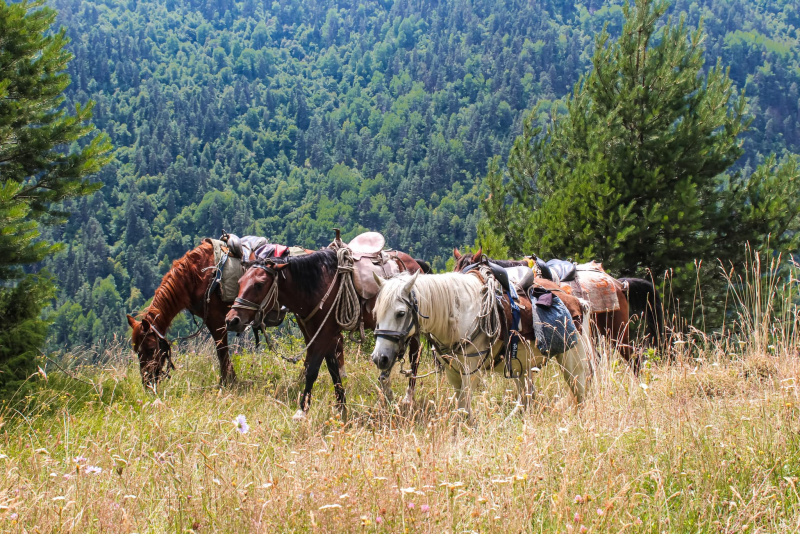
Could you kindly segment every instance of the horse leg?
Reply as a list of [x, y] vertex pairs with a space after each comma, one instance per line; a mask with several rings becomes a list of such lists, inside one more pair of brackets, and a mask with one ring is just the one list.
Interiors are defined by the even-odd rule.
[[342, 383], [342, 379], [339, 371], [338, 358], [339, 350], [337, 345], [337, 350], [328, 352], [325, 353], [325, 361], [333, 383], [337, 404], [337, 408], [343, 420], [347, 420], [347, 412], [345, 390]]
[[383, 399], [386, 403], [391, 403], [394, 399], [393, 393], [391, 387], [391, 373], [392, 369], [380, 372], [379, 379], [379, 383]]
[[228, 337], [224, 321], [224, 317], [220, 317], [218, 313], [206, 319], [206, 324], [215, 342], [217, 354], [220, 366], [220, 372], [221, 376], [220, 381], [221, 385], [232, 385], [236, 380], [236, 374], [229, 354]]
[[420, 359], [421, 345], [419, 338], [415, 336], [408, 341], [409, 358], [411, 370], [405, 397], [401, 402], [401, 404], [411, 407], [414, 403], [414, 399], [416, 383], [416, 378]]
[[336, 359], [338, 371], [338, 374], [342, 380], [348, 377], [347, 373], [345, 369], [345, 364], [343, 342], [343, 334], [339, 333], [336, 348]]
[[318, 350], [308, 350], [306, 356], [305, 379], [305, 385], [303, 393], [300, 394], [299, 405], [297, 412], [293, 415], [293, 420], [302, 420], [306, 418], [311, 402], [311, 393], [315, 382], [318, 376], [322, 361], [326, 358], [326, 353]]
[[562, 368], [563, 375], [576, 399], [578, 404], [582, 404], [585, 397], [586, 387], [589, 374], [589, 365], [583, 345], [580, 341], [573, 348], [562, 354], [557, 357], [558, 362]]

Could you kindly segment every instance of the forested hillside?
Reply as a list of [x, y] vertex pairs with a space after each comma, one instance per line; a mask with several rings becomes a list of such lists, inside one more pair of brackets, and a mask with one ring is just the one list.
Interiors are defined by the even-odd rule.
[[[73, 218], [52, 237], [69, 245], [46, 266], [60, 278], [60, 295], [53, 311], [53, 345], [92, 342], [127, 329], [123, 313], [143, 306], [171, 262], [204, 238], [227, 231], [265, 235], [273, 241], [315, 248], [331, 241], [333, 227], [341, 227], [348, 238], [365, 229], [381, 230], [390, 244], [442, 268], [453, 246], [474, 242], [481, 182], [489, 156], [506, 154], [520, 129], [523, 113], [542, 100], [554, 100], [566, 94], [589, 65], [596, 33], [607, 23], [612, 34], [623, 24], [619, 2], [550, 0], [522, 2], [473, 1], [357, 2], [188, 0], [140, 1], [54, 0], [72, 42], [71, 85], [67, 94], [72, 103], [96, 100], [94, 124], [111, 136], [117, 159], [97, 177], [106, 184], [100, 192], [66, 205]], [[743, 164], [753, 166], [768, 152], [800, 151], [800, 35], [800, 0], [677, 0], [673, 10], [686, 13], [689, 25], [705, 24], [709, 62], [721, 57], [737, 86], [748, 94], [754, 123], [746, 139]]]

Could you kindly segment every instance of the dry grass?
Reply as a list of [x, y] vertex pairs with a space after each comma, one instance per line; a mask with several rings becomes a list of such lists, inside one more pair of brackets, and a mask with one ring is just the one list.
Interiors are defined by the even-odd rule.
[[[554, 364], [544, 369], [539, 378], [537, 403], [527, 414], [511, 416], [510, 384], [499, 377], [486, 377], [486, 387], [474, 400], [476, 423], [470, 427], [453, 414], [452, 391], [440, 374], [424, 379], [418, 390], [416, 410], [409, 414], [381, 406], [374, 367], [350, 348], [347, 385], [350, 418], [346, 423], [332, 416], [333, 393], [329, 377], [320, 375], [309, 422], [290, 421], [299, 387], [298, 368], [287, 367], [270, 354], [243, 350], [237, 357], [240, 385], [220, 390], [210, 345], [176, 356], [179, 369], [157, 397], [142, 390], [132, 356], [125, 349], [104, 369], [77, 369], [78, 382], [48, 365], [48, 379], [38, 393], [4, 408], [0, 438], [0, 527], [3, 531], [216, 532], [290, 532], [294, 531], [435, 532], [790, 532], [799, 530], [800, 414], [797, 388], [800, 370], [796, 339], [784, 323], [784, 337], [767, 342], [739, 343], [740, 337], [694, 338], [678, 344], [677, 363], [648, 365], [638, 380], [615, 358], [604, 358], [586, 405], [576, 409]], [[250, 432], [240, 435], [232, 421], [240, 414], [247, 416]], [[103, 469], [90, 474], [87, 464]]]

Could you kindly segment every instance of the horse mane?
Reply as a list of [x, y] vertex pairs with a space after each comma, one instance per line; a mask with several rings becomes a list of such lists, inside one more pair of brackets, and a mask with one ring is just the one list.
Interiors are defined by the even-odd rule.
[[163, 277], [160, 284], [155, 292], [152, 302], [140, 316], [147, 319], [152, 323], [160, 316], [166, 322], [162, 328], [166, 329], [177, 314], [191, 304], [192, 291], [187, 286], [199, 284], [203, 277], [202, 268], [207, 267], [207, 257], [213, 254], [213, 246], [209, 241], [205, 241], [197, 247], [189, 251], [182, 257], [174, 261], [171, 268]]
[[[458, 339], [461, 333], [457, 331], [458, 319], [469, 304], [479, 300], [482, 283], [476, 276], [459, 273], [444, 273], [418, 276], [413, 288], [416, 295], [420, 313], [420, 325], [426, 331], [431, 333], [438, 339], [444, 342]], [[404, 287], [412, 275], [408, 273], [402, 273], [384, 282], [378, 295], [375, 307], [375, 316], [380, 317], [391, 312], [394, 302], [401, 298]]]
[[331, 249], [323, 249], [306, 255], [298, 256], [291, 256], [286, 260], [294, 284], [298, 291], [312, 298], [330, 283], [330, 276], [337, 271], [338, 261], [336, 252]]

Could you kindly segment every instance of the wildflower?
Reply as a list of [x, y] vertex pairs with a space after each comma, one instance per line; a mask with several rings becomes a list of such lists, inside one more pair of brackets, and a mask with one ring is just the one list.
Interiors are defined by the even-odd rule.
[[88, 458], [81, 456], [77, 456], [73, 458], [73, 462], [77, 464], [81, 464], [87, 462], [88, 460]]
[[579, 494], [574, 497], [574, 503], [577, 504], [582, 504], [584, 501], [584, 497]]
[[88, 465], [85, 469], [86, 472], [90, 474], [98, 474], [102, 472], [102, 468], [95, 466]]
[[67, 473], [68, 474], [64, 474], [63, 477], [65, 480], [69, 480], [72, 476], [71, 474]]
[[376, 516], [375, 522], [377, 523], [375, 524], [379, 524], [383, 523], [383, 518], [380, 516]]
[[410, 510], [415, 508], [415, 504], [413, 502], [409, 502], [407, 506]]
[[371, 523], [368, 517], [364, 515], [360, 517], [362, 526], [364, 526], [365, 527], [370, 525]]
[[581, 520], [581, 514], [576, 512], [574, 515], [573, 520], [575, 523], [579, 523]]
[[9, 520], [14, 521], [15, 521], [19, 518], [18, 513], [13, 513], [9, 515]]
[[581, 525], [579, 531], [581, 534], [585, 534], [588, 532], [588, 528], [583, 525]]
[[605, 511], [602, 509], [598, 508], [596, 511], [597, 515], [601, 517], [605, 514]]
[[425, 504], [422, 504], [420, 509], [423, 513], [427, 513], [431, 510], [430, 509], [429, 505]]
[[246, 434], [249, 430], [249, 426], [246, 421], [246, 417], [242, 414], [241, 414], [236, 417], [234, 422], [236, 426], [236, 430], [241, 434]]

